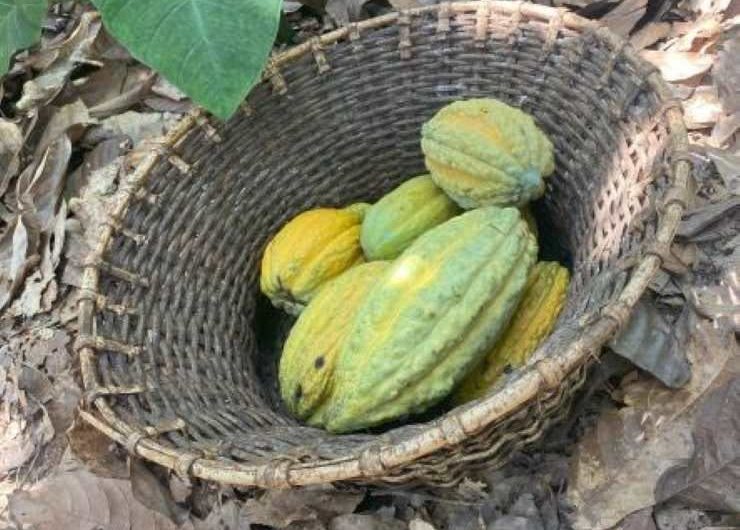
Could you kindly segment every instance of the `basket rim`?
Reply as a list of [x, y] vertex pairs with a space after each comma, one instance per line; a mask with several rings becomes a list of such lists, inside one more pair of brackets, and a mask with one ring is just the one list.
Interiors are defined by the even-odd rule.
[[[211, 455], [183, 450], [160, 443], [156, 437], [163, 432], [183, 428], [183, 420], [161, 428], [136, 428], [121, 418], [107, 402], [106, 395], [144, 391], [143, 387], [104, 387], [98, 380], [95, 350], [105, 349], [133, 355], [133, 347], [95, 336], [94, 314], [105, 301], [98, 291], [100, 271], [113, 272], [103, 257], [130, 204], [158, 161], [163, 157], [180, 169], [187, 170], [188, 165], [171, 150], [193, 130], [201, 126], [215, 142], [219, 136], [203, 110], [197, 108], [182, 118], [151, 150], [122, 184], [94, 250], [83, 265], [84, 269], [78, 304], [80, 329], [74, 347], [80, 358], [86, 409], [94, 405], [98, 415], [81, 408], [80, 417], [135, 455], [173, 470], [183, 478], [191, 477], [236, 485], [266, 488], [285, 488], [338, 481], [369, 480], [381, 478], [387, 470], [399, 468], [429, 454], [455, 445], [555, 389], [564, 378], [598, 353], [601, 346], [627, 322], [632, 309], [667, 254], [688, 200], [691, 167], [688, 156], [688, 137], [681, 110], [657, 69], [646, 63], [628, 43], [598, 22], [585, 19], [565, 9], [517, 1], [487, 0], [480, 2], [451, 2], [399, 11], [348, 25], [273, 55], [268, 61], [262, 80], [271, 82], [279, 93], [286, 89], [279, 68], [310, 53], [315, 57], [319, 74], [323, 71], [321, 47], [347, 39], [354, 40], [364, 31], [396, 25], [407, 25], [410, 18], [436, 12], [441, 19], [454, 14], [474, 14], [486, 18], [492, 12], [510, 17], [514, 25], [534, 20], [577, 31], [592, 31], [609, 44], [614, 53], [651, 70], [645, 81], [663, 104], [669, 133], [666, 150], [672, 156], [667, 172], [669, 184], [660, 200], [657, 229], [653, 242], [647, 242], [617, 300], [606, 307], [590, 322], [584, 324], [579, 338], [553, 355], [523, 368], [520, 376], [494, 393], [467, 406], [458, 407], [398, 444], [374, 445], [356, 455], [308, 463], [274, 460], [261, 464], [245, 464]], [[125, 276], [136, 276], [126, 271], [116, 271]]]

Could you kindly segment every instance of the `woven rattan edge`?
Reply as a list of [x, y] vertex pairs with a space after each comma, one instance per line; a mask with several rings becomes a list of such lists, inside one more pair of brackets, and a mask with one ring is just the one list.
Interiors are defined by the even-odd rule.
[[[446, 415], [427, 429], [399, 444], [374, 447], [361, 455], [312, 463], [290, 465], [282, 460], [254, 466], [209, 458], [167, 446], [122, 420], [98, 391], [94, 349], [88, 346], [79, 348], [83, 384], [100, 416], [81, 410], [83, 419], [134, 454], [168, 468], [182, 475], [243, 486], [282, 488], [338, 481], [365, 479], [381, 476], [388, 469], [396, 468], [459, 442], [528, 405], [598, 353], [601, 345], [618, 331], [661, 264], [660, 256], [651, 253], [640, 257], [617, 301], [583, 329], [578, 340], [563, 351], [524, 369], [520, 377], [496, 393], [470, 406], [458, 409]], [[120, 199], [112, 208], [111, 221], [104, 226], [97, 246], [83, 276], [82, 292], [98, 294], [99, 269], [96, 263], [101, 260], [120, 221], [138, 189], [146, 182], [153, 167], [166, 152], [197, 126], [204, 125], [204, 113], [198, 109], [183, 118], [152, 152], [139, 165], [127, 181]], [[598, 30], [599, 35], [636, 64], [646, 65], [621, 38], [606, 31], [597, 23], [557, 9], [530, 3], [490, 1], [489, 8], [494, 13], [544, 21], [556, 19], [566, 27], [577, 30]], [[283, 52], [272, 58], [264, 80], [279, 74], [278, 67], [315, 51], [317, 46], [327, 46], [349, 37], [350, 33], [397, 24], [399, 15], [394, 13], [345, 27]], [[685, 207], [681, 201], [666, 203], [661, 211], [655, 240], [659, 244], [671, 244]], [[688, 137], [680, 109], [672, 106], [666, 110], [670, 136], [668, 150], [672, 153], [682, 153], [688, 150]], [[403, 12], [408, 16], [418, 16], [443, 10], [448, 14], [477, 12], [480, 2], [456, 2], [413, 9]], [[84, 296], [79, 300], [80, 335], [94, 336], [95, 296]], [[691, 168], [687, 160], [679, 160], [668, 170], [672, 188], [688, 189]], [[664, 102], [672, 99], [669, 88], [656, 71], [647, 76], [647, 84]]]
[[[350, 38], [352, 32], [358, 32], [390, 26], [398, 23], [400, 17], [415, 17], [430, 13], [437, 13], [443, 10], [448, 15], [467, 13], [475, 13], [481, 8], [481, 2], [446, 2], [440, 4], [413, 8], [376, 17], [334, 30], [318, 37], [318, 45], [323, 46], [329, 46], [346, 39]], [[553, 8], [548, 6], [519, 1], [510, 1], [490, 0], [486, 3], [489, 7], [489, 13], [511, 16], [516, 14], [527, 20], [539, 20], [543, 22], [548, 22], [554, 19], [559, 21], [564, 27], [575, 30], [582, 30], [590, 28], [595, 30], [602, 27], [599, 22], [586, 19], [566, 10]], [[270, 69], [266, 70], [264, 78], [268, 79], [275, 73], [274, 69], [312, 52], [317, 44], [317, 39], [312, 39], [284, 51], [270, 59]], [[608, 36], [604, 35], [613, 47], [622, 40], [609, 32]]]

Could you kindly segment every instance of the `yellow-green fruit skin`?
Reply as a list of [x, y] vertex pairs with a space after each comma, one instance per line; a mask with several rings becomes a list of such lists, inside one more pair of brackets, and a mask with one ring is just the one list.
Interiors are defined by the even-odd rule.
[[355, 213], [359, 215], [363, 220], [371, 205], [372, 204], [363, 202], [357, 202], [359, 203], [354, 203], [348, 206], [344, 209]]
[[435, 184], [429, 175], [423, 175], [408, 180], [386, 195], [368, 209], [361, 230], [361, 244], [366, 257], [371, 260], [389, 260], [397, 257], [419, 236], [428, 230], [460, 213], [460, 208]]
[[530, 231], [534, 236], [537, 240], [539, 237], [539, 233], [536, 220], [532, 211], [529, 205], [526, 205], [520, 208], [520, 210], [523, 218], [527, 224]]
[[453, 400], [456, 404], [461, 404], [483, 396], [494, 384], [503, 373], [507, 366], [518, 367], [522, 366], [554, 328], [557, 318], [565, 302], [570, 277], [567, 269], [556, 262], [539, 262], [532, 268], [524, 294], [505, 332], [486, 356], [481, 366], [475, 368], [454, 393]]
[[336, 359], [358, 309], [370, 289], [390, 266], [390, 262], [376, 261], [358, 265], [346, 271], [328, 283], [308, 304], [292, 328], [284, 346], [279, 365], [279, 379], [281, 396], [291, 412], [300, 419], [307, 419], [317, 410], [329, 393]]
[[536, 259], [537, 249], [536, 243], [517, 209], [490, 207], [473, 210], [453, 218], [423, 234], [397, 258], [369, 294], [359, 309], [336, 363], [333, 389], [320, 420], [327, 430], [340, 433], [354, 431], [423, 411], [443, 399], [482, 358], [504, 329], [522, 294], [529, 271]]
[[423, 125], [421, 145], [427, 167], [437, 185], [462, 207], [468, 209], [487, 205], [520, 206], [544, 194], [544, 178], [554, 171], [553, 144], [537, 126], [531, 116], [496, 99], [481, 98], [454, 102], [440, 109], [434, 117]]
[[352, 207], [347, 209], [319, 208], [303, 212], [287, 223], [274, 237], [266, 247], [261, 266], [260, 286], [263, 293], [268, 296], [274, 305], [296, 316], [324, 284], [351, 267], [364, 261], [359, 239], [363, 214], [363, 210]]

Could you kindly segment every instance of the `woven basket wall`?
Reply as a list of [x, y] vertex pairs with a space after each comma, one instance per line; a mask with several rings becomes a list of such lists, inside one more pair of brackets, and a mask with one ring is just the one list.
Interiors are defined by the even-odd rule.
[[[501, 464], [512, 451], [537, 439], [548, 425], [568, 414], [568, 403], [602, 346], [625, 321], [667, 251], [686, 202], [689, 171], [686, 135], [679, 110], [658, 74], [618, 38], [596, 24], [563, 11], [519, 2], [450, 3], [386, 16], [346, 27], [276, 56], [239, 113], [223, 125], [196, 113], [185, 118], [134, 172], [86, 268], [80, 304], [81, 332], [77, 343], [90, 410], [82, 416], [136, 454], [188, 476], [249, 486], [284, 487], [326, 482], [454, 484], [472, 466]], [[266, 242], [288, 219], [307, 208], [373, 200], [424, 169], [419, 143], [421, 124], [450, 100], [494, 96], [531, 113], [555, 144], [557, 168], [536, 211], [548, 241], [569, 254], [573, 277], [568, 303], [556, 329], [525, 369], [512, 373], [488, 397], [435, 417], [371, 434], [337, 436], [301, 425], [284, 412], [275, 390], [275, 366], [289, 321], [278, 319], [258, 293], [259, 264]]]

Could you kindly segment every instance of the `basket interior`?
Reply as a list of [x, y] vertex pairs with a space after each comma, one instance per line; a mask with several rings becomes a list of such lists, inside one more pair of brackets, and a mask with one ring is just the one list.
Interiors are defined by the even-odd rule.
[[[99, 291], [109, 299], [136, 310], [135, 314], [97, 313], [95, 333], [144, 348], [132, 359], [113, 352], [98, 354], [97, 369], [103, 385], [144, 384], [144, 393], [106, 398], [120, 418], [135, 425], [156, 425], [176, 417], [185, 420], [188, 428], [163, 434], [161, 440], [179, 447], [202, 449], [243, 462], [260, 462], [283, 454], [302, 461], [347, 456], [374, 438], [372, 434], [337, 436], [299, 425], [283, 410], [275, 391], [275, 364], [289, 320], [278, 317], [258, 292], [259, 263], [267, 240], [291, 217], [308, 208], [375, 200], [404, 180], [425, 171], [419, 144], [421, 124], [447, 103], [462, 98], [495, 97], [530, 112], [554, 142], [557, 168], [536, 211], [546, 249], [565, 249], [574, 275], [567, 307], [554, 334], [538, 353], [543, 356], [576, 334], [582, 318], [616, 296], [624, 276], [616, 272], [654, 231], [654, 209], [650, 197], [661, 182], [667, 133], [657, 96], [644, 84], [645, 72], [612, 51], [595, 33], [582, 35], [562, 27], [553, 38], [545, 22], [523, 21], [516, 27], [509, 18], [491, 13], [485, 41], [476, 41], [475, 14], [453, 16], [449, 30], [439, 33], [436, 15], [413, 17], [409, 27], [408, 58], [401, 59], [398, 25], [371, 30], [358, 40], [344, 40], [323, 50], [331, 69], [320, 74], [311, 52], [279, 68], [288, 92], [278, 95], [267, 81], [252, 90], [248, 108], [218, 129], [219, 143], [203, 128], [196, 129], [175, 149], [192, 167], [186, 175], [165, 161], [159, 162], [146, 183], [148, 198], [132, 201], [123, 223], [128, 229], [147, 236], [143, 243], [115, 235], [104, 258], [109, 262], [148, 279], [146, 288], [103, 275]], [[420, 422], [385, 432], [386, 439], [401, 438], [425, 426]]]

